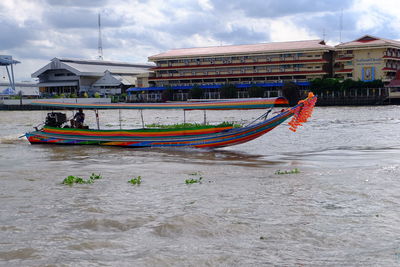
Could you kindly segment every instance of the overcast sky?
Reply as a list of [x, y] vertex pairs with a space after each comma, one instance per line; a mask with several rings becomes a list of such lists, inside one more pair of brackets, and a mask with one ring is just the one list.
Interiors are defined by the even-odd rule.
[[[181, 48], [241, 44], [317, 39], [324, 39], [332, 46], [340, 42], [340, 35], [342, 42], [350, 41], [367, 34], [389, 39], [400, 40], [400, 6], [396, 0], [222, 0], [0, 0], [0, 54], [11, 55], [22, 63], [16, 66], [16, 81], [29, 80], [31, 74], [42, 67], [55, 57], [68, 57], [90, 59], [96, 59], [98, 55], [98, 34], [97, 15], [101, 13], [103, 50], [104, 59], [109, 60], [140, 63], [147, 62], [148, 57], [170, 49]], [[0, 72], [2, 81], [6, 73], [3, 67]]]

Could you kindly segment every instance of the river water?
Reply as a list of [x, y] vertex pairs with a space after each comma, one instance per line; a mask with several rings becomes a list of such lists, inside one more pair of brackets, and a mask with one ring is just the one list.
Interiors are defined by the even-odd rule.
[[[113, 147], [30, 145], [25, 138], [17, 138], [44, 119], [46, 111], [0, 111], [0, 266], [396, 266], [400, 265], [400, 106], [380, 106], [376, 107], [316, 107], [313, 118], [295, 133], [290, 132], [286, 123], [260, 138], [245, 144], [216, 150], [180, 149], [132, 149]], [[208, 121], [215, 122], [257, 118], [259, 111], [219, 111], [208, 113]], [[145, 123], [182, 121], [182, 111], [144, 111]], [[69, 186], [61, 184], [65, 177], [72, 175], [88, 178], [91, 173], [100, 173], [103, 178], [91, 184]], [[119, 128], [118, 111], [101, 111], [100, 118], [101, 128]], [[137, 111], [122, 111], [121, 127], [126, 128], [140, 126], [141, 120]], [[203, 113], [194, 111], [186, 114], [189, 121], [203, 121]], [[130, 185], [127, 180], [141, 175], [141, 186]], [[87, 124], [94, 126], [93, 112], [86, 110]], [[202, 177], [202, 184], [185, 184], [185, 180]], [[296, 168], [301, 172], [296, 174], [276, 174], [277, 170], [288, 171]]]

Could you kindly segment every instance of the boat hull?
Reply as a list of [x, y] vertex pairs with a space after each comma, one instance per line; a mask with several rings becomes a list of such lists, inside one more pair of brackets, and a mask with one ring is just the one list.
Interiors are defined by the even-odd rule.
[[187, 130], [153, 130], [149, 129], [135, 130], [102, 130], [80, 129], [70, 129], [46, 127], [39, 131], [30, 132], [25, 135], [31, 144], [46, 144], [69, 145], [100, 145], [111, 146], [136, 147], [183, 147], [214, 148], [234, 145], [250, 141], [268, 132], [286, 120], [294, 114], [288, 111], [273, 118], [248, 127], [237, 128], [227, 127], [211, 128]]
[[135, 147], [185, 147], [208, 148], [215, 148], [235, 145], [247, 142], [259, 137], [270, 131], [291, 117], [293, 118], [289, 123], [291, 131], [296, 131], [297, 127], [302, 125], [310, 117], [317, 98], [311, 94], [307, 99], [301, 101], [294, 107], [281, 112], [274, 117], [248, 126], [239, 128], [206, 126], [188, 129], [148, 129], [126, 130], [105, 130], [83, 129], [59, 128], [45, 126], [43, 129], [31, 132], [25, 135], [31, 144], [83, 145], [99, 145], [112, 146]]

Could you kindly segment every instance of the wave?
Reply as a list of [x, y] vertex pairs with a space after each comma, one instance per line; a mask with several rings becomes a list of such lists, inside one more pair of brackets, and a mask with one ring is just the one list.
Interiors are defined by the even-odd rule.
[[26, 142], [26, 138], [22, 138], [23, 134], [12, 134], [14, 135], [0, 136], [0, 144], [15, 144], [23, 142]]

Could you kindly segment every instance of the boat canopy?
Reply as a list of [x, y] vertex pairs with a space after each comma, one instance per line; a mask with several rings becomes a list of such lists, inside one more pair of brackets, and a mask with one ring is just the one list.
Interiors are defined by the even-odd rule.
[[278, 105], [287, 105], [288, 103], [287, 99], [283, 97], [279, 97], [275, 98], [268, 98], [246, 99], [222, 100], [209, 101], [191, 102], [176, 102], [154, 103], [120, 103], [116, 104], [112, 103], [108, 104], [101, 104], [95, 103], [91, 104], [81, 103], [68, 103], [45, 101], [33, 101], [32, 105], [46, 106], [46, 107], [78, 109], [78, 108], [87, 109], [173, 109], [196, 110], [217, 110], [240, 109], [262, 109], [272, 107]]

